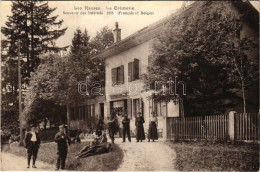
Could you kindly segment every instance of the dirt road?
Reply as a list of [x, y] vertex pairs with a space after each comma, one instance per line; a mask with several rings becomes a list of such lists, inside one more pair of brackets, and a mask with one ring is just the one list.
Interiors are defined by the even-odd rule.
[[55, 167], [50, 165], [49, 164], [38, 161], [36, 161], [36, 164], [37, 168], [31, 168], [33, 167], [27, 168], [27, 161], [25, 157], [19, 157], [15, 155], [9, 153], [1, 152], [1, 171], [42, 171], [51, 170], [51, 171], [55, 170]]
[[116, 142], [120, 147], [123, 150], [124, 154], [123, 162], [119, 168], [118, 171], [171, 171], [175, 170], [174, 167], [174, 162], [176, 155], [174, 151], [169, 147], [161, 141], [151, 142], [144, 141], [142, 142], [138, 142], [138, 143], [133, 139], [134, 140], [130, 143], [126, 141], [124, 144], [121, 139], [117, 139]]

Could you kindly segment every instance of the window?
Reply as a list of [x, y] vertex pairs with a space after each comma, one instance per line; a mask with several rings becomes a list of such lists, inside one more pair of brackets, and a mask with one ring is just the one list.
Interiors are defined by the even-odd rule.
[[79, 120], [83, 120], [85, 115], [84, 116], [85, 112], [85, 107], [84, 106], [80, 106], [79, 109], [80, 110], [79, 115]]
[[149, 99], [149, 114], [150, 112], [149, 116], [151, 116], [151, 113], [154, 112], [156, 113], [156, 116], [168, 116], [166, 115], [167, 111], [167, 104], [164, 102], [153, 102], [155, 101], [151, 99], [150, 101]]
[[122, 64], [121, 66], [116, 68], [112, 68], [111, 73], [112, 71], [112, 85], [116, 85], [123, 84], [124, 82], [124, 67]]
[[140, 112], [144, 115], [143, 101], [140, 99], [133, 99], [133, 116], [136, 118], [138, 112]]
[[85, 117], [86, 115], [85, 119], [89, 118], [95, 115], [95, 105], [93, 104], [91, 105], [87, 105], [85, 111]]
[[128, 80], [129, 82], [139, 79], [139, 61], [138, 59], [134, 59], [134, 60], [133, 62], [129, 62], [128, 65]]

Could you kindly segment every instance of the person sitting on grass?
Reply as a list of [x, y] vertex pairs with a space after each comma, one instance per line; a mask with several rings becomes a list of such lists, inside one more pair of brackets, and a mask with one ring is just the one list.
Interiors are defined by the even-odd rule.
[[77, 158], [83, 158], [94, 155], [98, 154], [107, 153], [110, 151], [111, 151], [111, 144], [109, 143], [107, 143], [107, 139], [106, 135], [104, 131], [102, 131], [102, 135], [101, 136], [94, 139], [94, 141], [90, 142], [90, 144], [83, 147], [79, 153], [79, 154]]

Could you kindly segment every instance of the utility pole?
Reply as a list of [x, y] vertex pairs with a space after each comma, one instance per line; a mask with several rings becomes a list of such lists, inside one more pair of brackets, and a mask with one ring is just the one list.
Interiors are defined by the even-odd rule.
[[20, 59], [20, 39], [18, 42], [18, 80], [19, 96], [19, 117], [20, 133], [20, 144], [22, 147], [23, 143], [23, 125], [22, 120], [23, 122], [22, 111], [22, 97], [21, 82], [21, 74]]

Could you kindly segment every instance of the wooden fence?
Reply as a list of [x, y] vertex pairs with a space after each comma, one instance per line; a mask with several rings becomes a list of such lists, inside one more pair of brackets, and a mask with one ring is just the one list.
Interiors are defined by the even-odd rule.
[[[225, 141], [229, 139], [229, 131], [230, 119], [228, 114], [223, 115], [219, 115], [209, 116], [201, 117], [203, 116], [191, 117], [167, 117], [167, 127], [166, 125], [167, 133], [167, 139], [172, 140], [170, 139], [185, 140], [214, 140]], [[233, 127], [235, 131], [234, 130], [236, 140], [257, 140], [259, 131], [259, 118], [260, 118], [259, 114], [235, 114], [234, 121], [235, 126]]]
[[235, 139], [238, 140], [257, 140], [260, 138], [259, 134], [260, 134], [259, 128], [260, 130], [260, 113], [237, 113], [236, 112], [234, 121], [235, 125]]

